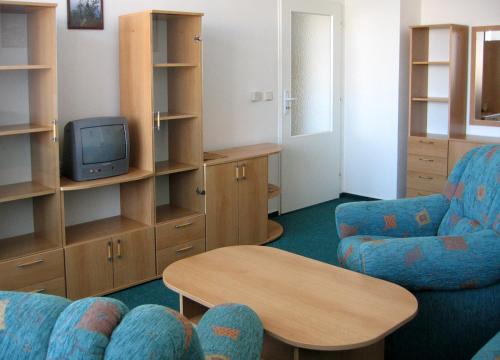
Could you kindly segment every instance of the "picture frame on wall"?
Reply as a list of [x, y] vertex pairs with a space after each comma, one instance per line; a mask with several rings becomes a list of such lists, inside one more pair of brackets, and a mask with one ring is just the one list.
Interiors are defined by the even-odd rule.
[[104, 23], [103, 0], [67, 0], [68, 24], [68, 29], [104, 30]]

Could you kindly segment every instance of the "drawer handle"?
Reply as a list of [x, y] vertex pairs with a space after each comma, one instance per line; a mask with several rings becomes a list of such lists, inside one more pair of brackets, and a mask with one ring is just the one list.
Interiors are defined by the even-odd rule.
[[43, 258], [35, 261], [23, 264], [20, 264], [16, 266], [21, 269], [24, 268], [36, 265], [44, 262]]
[[434, 178], [433, 177], [419, 176], [420, 179], [427, 180], [433, 180]]
[[186, 246], [186, 247], [176, 250], [176, 253], [180, 253], [185, 252], [189, 250], [193, 249], [193, 246]]
[[45, 293], [46, 291], [46, 289], [42, 288], [43, 289], [38, 289], [31, 292], [35, 293]]
[[242, 175], [241, 179], [244, 180], [246, 180], [246, 164], [245, 164], [243, 165], [242, 166]]
[[435, 142], [431, 141], [420, 140], [419, 142], [423, 144], [432, 145], [434, 145], [434, 143]]
[[431, 163], [435, 161], [432, 159], [419, 158], [419, 161], [429, 162]]
[[113, 260], [113, 256], [112, 243], [110, 240], [107, 245], [107, 259], [108, 261], [112, 261]]
[[188, 222], [188, 223], [176, 225], [175, 226], [176, 229], [179, 229], [191, 226], [194, 224], [192, 222]]

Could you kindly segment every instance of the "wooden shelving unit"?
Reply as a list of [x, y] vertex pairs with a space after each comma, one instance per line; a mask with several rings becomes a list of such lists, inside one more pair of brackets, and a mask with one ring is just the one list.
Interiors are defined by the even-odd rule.
[[[410, 97], [409, 130], [410, 136], [420, 136], [427, 137], [428, 130], [434, 126], [432, 122], [438, 122], [442, 129], [446, 124], [447, 130], [443, 130], [443, 134], [453, 137], [465, 135], [466, 120], [467, 72], [468, 27], [454, 24], [439, 24], [437, 25], [420, 26], [411, 27], [410, 70]], [[439, 68], [441, 72], [447, 70], [447, 83], [438, 87], [447, 89], [447, 96], [435, 96], [433, 86], [437, 82], [432, 78], [437, 75], [433, 68]], [[438, 110], [433, 112], [431, 106], [448, 106], [447, 111]], [[449, 48], [446, 54], [435, 54], [433, 49], [443, 49]], [[442, 117], [443, 112], [447, 114], [445, 119], [435, 118]], [[435, 44], [439, 39], [446, 43]], [[435, 41], [436, 35], [440, 37]], [[445, 75], [441, 80], [445, 81]]]
[[410, 71], [409, 132], [407, 162], [407, 196], [420, 196], [442, 191], [448, 172], [449, 139], [464, 136], [466, 131], [466, 119], [468, 30], [467, 26], [451, 24], [440, 24], [436, 25], [422, 25], [411, 27], [410, 52]]
[[[190, 231], [182, 232], [183, 226], [190, 227], [204, 219], [204, 198], [200, 194], [203, 184], [202, 103], [201, 24], [203, 14], [152, 10], [120, 17], [120, 55], [121, 91], [121, 113], [129, 119], [144, 126], [144, 131], [135, 136], [144, 148], [137, 156], [150, 165], [154, 175], [151, 206], [155, 225], [157, 271], [160, 275], [165, 266], [182, 256], [188, 256], [205, 250], [205, 232], [194, 234]], [[178, 240], [172, 242], [169, 236]]]
[[[62, 249], [59, 183], [59, 152], [57, 140], [57, 93], [56, 4], [11, 2], [0, 0], [0, 15], [14, 26], [2, 27], [2, 52], [0, 58], [0, 129], [0, 146], [3, 150], [0, 154], [0, 217], [3, 221], [0, 231], [0, 289], [5, 290], [18, 290], [26, 288], [43, 288], [38, 284], [55, 280], [55, 270], [58, 280], [65, 270], [61, 261], [52, 262], [52, 257], [47, 255], [54, 249]], [[37, 275], [21, 279], [12, 276], [28, 270]], [[58, 288], [57, 295], [65, 295], [64, 288]], [[49, 266], [53, 271], [45, 271]], [[6, 40], [11, 45], [4, 45]]]

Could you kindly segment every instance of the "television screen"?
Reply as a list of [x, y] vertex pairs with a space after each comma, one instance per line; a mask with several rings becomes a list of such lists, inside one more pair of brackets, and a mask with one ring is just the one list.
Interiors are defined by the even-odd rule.
[[108, 126], [90, 127], [81, 129], [82, 150], [83, 162], [85, 165], [98, 163], [102, 163], [125, 159], [127, 154], [127, 147], [124, 125], [110, 125]]

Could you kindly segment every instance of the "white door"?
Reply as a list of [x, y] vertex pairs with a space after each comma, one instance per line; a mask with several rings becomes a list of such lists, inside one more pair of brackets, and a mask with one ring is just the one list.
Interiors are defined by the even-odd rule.
[[342, 13], [342, 6], [330, 0], [282, 0], [282, 27], [281, 31], [282, 53], [282, 117], [281, 140], [283, 147], [281, 166], [282, 202], [281, 206], [284, 213], [337, 198], [340, 191], [341, 125], [342, 51], [341, 17]]

